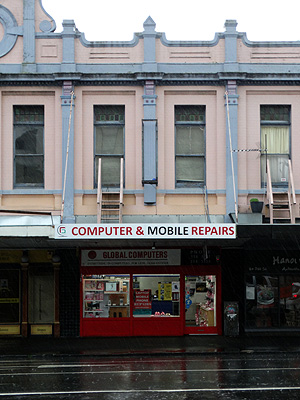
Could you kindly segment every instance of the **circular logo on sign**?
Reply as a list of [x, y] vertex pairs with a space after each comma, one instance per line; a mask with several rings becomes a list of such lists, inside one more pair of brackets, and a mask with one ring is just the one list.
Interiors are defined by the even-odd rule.
[[94, 259], [95, 259], [97, 254], [96, 253], [95, 251], [89, 251], [88, 254], [88, 258], [93, 260]]

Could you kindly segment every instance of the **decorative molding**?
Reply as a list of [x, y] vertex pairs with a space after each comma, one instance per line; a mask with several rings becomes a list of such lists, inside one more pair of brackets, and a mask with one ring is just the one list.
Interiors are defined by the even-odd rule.
[[269, 48], [280, 47], [300, 47], [300, 41], [251, 41], [247, 38], [247, 34], [245, 32], [241, 32], [239, 33], [238, 34], [238, 38], [242, 40], [243, 44], [249, 47], [265, 47]]
[[56, 24], [54, 20], [47, 12], [44, 8], [43, 3], [42, 5], [42, 0], [39, 0], [39, 3], [41, 8], [45, 14], [49, 17], [51, 21], [45, 20], [41, 22], [39, 27], [41, 31], [45, 33], [54, 32], [56, 29]]
[[78, 36], [82, 45], [89, 48], [94, 48], [113, 47], [111, 48], [118, 47], [135, 47], [139, 42], [139, 38], [143, 35], [141, 34], [135, 33], [133, 39], [130, 41], [90, 41], [86, 40], [85, 35], [84, 33], [79, 33]]
[[155, 37], [160, 38], [161, 42], [164, 46], [171, 47], [211, 47], [216, 46], [221, 38], [224, 38], [224, 33], [216, 33], [214, 39], [211, 41], [171, 41], [167, 40], [165, 33], [157, 33]]
[[47, 20], [43, 20], [40, 24], [39, 27], [42, 32], [51, 32], [52, 28], [52, 26], [51, 22]]
[[4, 28], [4, 35], [0, 43], [0, 57], [2, 57], [11, 51], [15, 44], [17, 40], [18, 35], [22, 35], [22, 29], [19, 29], [17, 22], [13, 14], [4, 6], [0, 5], [0, 22]]

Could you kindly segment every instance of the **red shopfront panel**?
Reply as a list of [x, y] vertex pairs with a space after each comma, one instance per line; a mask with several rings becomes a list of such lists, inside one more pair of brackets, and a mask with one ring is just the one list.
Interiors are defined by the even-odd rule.
[[81, 331], [80, 335], [84, 337], [94, 337], [98, 336], [107, 337], [113, 337], [132, 336], [131, 331], [131, 324], [129, 318], [119, 319], [118, 320], [111, 318], [104, 320], [82, 320], [81, 325]]
[[133, 325], [133, 336], [181, 336], [184, 334], [182, 326], [182, 318], [178, 317], [153, 316], [149, 318], [135, 318]]
[[[81, 336], [180, 336], [186, 334], [222, 334], [221, 299], [221, 271], [220, 266], [182, 266], [180, 267], [164, 267], [159, 269], [159, 275], [157, 268], [133, 267], [112, 268], [82, 267], [81, 272], [82, 276], [81, 283], [81, 321], [80, 332]], [[216, 301], [215, 305], [216, 313], [214, 326], [186, 326], [186, 282], [187, 276], [203, 276], [207, 274], [213, 274], [217, 277], [218, 283], [216, 287]], [[159, 293], [155, 293], [152, 286], [152, 308], [147, 303], [147, 298], [145, 307], [141, 309], [141, 305], [137, 306], [135, 297], [136, 291], [148, 293], [149, 290], [142, 287], [136, 288], [139, 277], [143, 277], [143, 281], [153, 280], [156, 275], [162, 281], [169, 281], [165, 287], [161, 281], [158, 285]], [[173, 303], [177, 303], [177, 312], [169, 313], [166, 305], [171, 301], [167, 298], [163, 298], [169, 290], [167, 286], [177, 281], [180, 288], [177, 293], [172, 292]], [[99, 280], [85, 288], [84, 279]], [[101, 280], [110, 280], [106, 277], [114, 277], [104, 287]], [[157, 307], [157, 303], [163, 306], [164, 313]], [[108, 311], [104, 306], [109, 304]], [[157, 295], [154, 300], [153, 295]]]

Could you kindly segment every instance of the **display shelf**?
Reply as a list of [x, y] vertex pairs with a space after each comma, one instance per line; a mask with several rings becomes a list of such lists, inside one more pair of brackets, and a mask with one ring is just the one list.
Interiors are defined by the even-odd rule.
[[118, 291], [104, 291], [104, 294], [123, 294], [128, 292]]
[[129, 307], [129, 304], [124, 304], [126, 305], [110, 305], [111, 308], [116, 307]]
[[[83, 278], [82, 282], [83, 318], [111, 318], [128, 316], [129, 312], [129, 279], [119, 278], [112, 279], [109, 277], [94, 278], [90, 277]], [[99, 307], [101, 302], [103, 309], [97, 308], [93, 308], [95, 304]], [[101, 313], [101, 316], [98, 314]]]
[[92, 303], [97, 302], [97, 304], [100, 300], [100, 302], [105, 300], [91, 299], [93, 300], [83, 299], [84, 302], [88, 303]]

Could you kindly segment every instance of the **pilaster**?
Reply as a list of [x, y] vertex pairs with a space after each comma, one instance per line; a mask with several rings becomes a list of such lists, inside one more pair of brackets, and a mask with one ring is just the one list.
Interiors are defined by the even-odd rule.
[[36, 63], [35, 52], [35, 0], [28, 0], [23, 2], [23, 72], [32, 73], [36, 72], [36, 66], [35, 61]]
[[29, 261], [28, 257], [26, 253], [24, 253], [21, 260], [22, 282], [22, 317], [21, 330], [21, 334], [24, 338], [28, 336], [28, 273]]
[[224, 34], [225, 38], [225, 55], [224, 72], [237, 72], [238, 70], [237, 55], [237, 44], [238, 32], [236, 31], [237, 23], [235, 20], [226, 20], [225, 25], [226, 30]]
[[52, 262], [54, 270], [54, 288], [55, 301], [54, 308], [55, 312], [54, 315], [54, 337], [59, 337], [60, 335], [60, 323], [59, 304], [60, 300], [59, 299], [59, 276], [61, 261], [59, 256], [55, 255], [54, 255], [52, 259]]
[[157, 131], [156, 108], [156, 103], [155, 86], [153, 81], [146, 81], [145, 83], [143, 101], [144, 108], [143, 131], [143, 159], [144, 181], [143, 180], [144, 188], [144, 205], [155, 205], [156, 203], [157, 168]]
[[238, 98], [236, 81], [227, 81], [227, 89], [225, 97], [226, 123], [226, 211], [225, 222], [231, 222], [228, 214], [234, 214], [237, 212], [238, 196], [238, 154], [236, 150], [238, 149]]
[[144, 30], [143, 34], [144, 40], [144, 62], [142, 68], [144, 73], [145, 72], [157, 72], [156, 53], [156, 34], [155, 29], [156, 25], [152, 18], [151, 19], [150, 15], [144, 23]]
[[63, 60], [61, 66], [61, 72], [69, 73], [76, 72], [75, 57], [75, 39], [76, 33], [75, 28], [75, 24], [73, 20], [64, 20], [62, 26], [63, 24], [63, 30], [62, 34], [63, 42]]
[[73, 85], [71, 81], [64, 81], [63, 86], [61, 99], [62, 113], [62, 168], [63, 200], [63, 214], [62, 223], [75, 223], [74, 208], [74, 106], [75, 108], [74, 100]]

